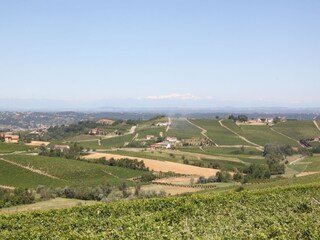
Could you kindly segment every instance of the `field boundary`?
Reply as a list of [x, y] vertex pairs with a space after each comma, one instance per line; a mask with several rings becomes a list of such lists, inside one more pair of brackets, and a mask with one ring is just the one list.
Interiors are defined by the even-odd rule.
[[250, 144], [257, 147], [258, 150], [262, 151], [264, 149], [263, 146], [260, 145], [253, 142], [252, 142], [246, 138], [237, 133], [228, 127], [226, 126], [222, 123], [223, 119], [219, 121], [219, 124], [223, 127], [237, 136], [241, 139]]
[[284, 134], [276, 130], [271, 127], [270, 126], [270, 130], [287, 138], [296, 142], [301, 146], [303, 147], [305, 146], [301, 145], [299, 141], [293, 138], [291, 138], [291, 137]]
[[315, 119], [313, 122], [318, 130], [320, 131], [320, 128], [317, 122], [316, 121]]
[[213, 189], [218, 187], [215, 185], [192, 185], [176, 184], [164, 182], [159, 182], [153, 181], [152, 184], [159, 185], [171, 186], [176, 187], [190, 188], [207, 189]]

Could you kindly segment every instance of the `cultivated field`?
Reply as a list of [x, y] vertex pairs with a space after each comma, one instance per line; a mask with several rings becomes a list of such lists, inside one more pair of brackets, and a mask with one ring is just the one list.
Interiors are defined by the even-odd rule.
[[[143, 171], [107, 166], [85, 162], [61, 158], [37, 156], [21, 155], [9, 155], [2, 157], [13, 164], [0, 160], [1, 167], [0, 184], [18, 187], [37, 187], [38, 185], [42, 185], [55, 187], [74, 186], [96, 186], [104, 183], [108, 183], [111, 185], [116, 185], [125, 181], [130, 185], [133, 185], [128, 179], [140, 176], [144, 173]], [[22, 167], [27, 167], [31, 170], [26, 169]], [[22, 165], [20, 167], [14, 164]]]
[[244, 141], [234, 134], [221, 126], [219, 123], [219, 120], [199, 119], [194, 119], [189, 121], [203, 128], [207, 131], [206, 135], [216, 143], [219, 145], [248, 145], [248, 143]]
[[245, 125], [241, 126], [237, 126], [233, 121], [229, 120], [230, 121], [224, 120], [223, 123], [225, 125], [240, 135], [244, 137], [250, 141], [261, 146], [265, 146], [265, 145], [270, 143], [275, 144], [289, 144], [295, 147], [298, 147], [299, 145], [297, 142], [271, 130], [269, 126], [249, 126]]
[[178, 163], [166, 161], [162, 161], [142, 158], [138, 158], [125, 156], [115, 154], [99, 153], [95, 153], [97, 154], [93, 154], [83, 157], [86, 159], [96, 159], [104, 157], [107, 159], [111, 159], [112, 158], [117, 159], [121, 159], [125, 157], [131, 159], [136, 159], [144, 161], [145, 165], [151, 170], [158, 172], [173, 172], [181, 174], [194, 175], [199, 176], [203, 176], [207, 177], [215, 175], [218, 170], [194, 166]]
[[75, 199], [57, 198], [53, 199], [52, 199], [31, 204], [27, 205], [14, 206], [12, 207], [0, 209], [0, 214], [13, 214], [25, 212], [36, 211], [46, 211], [55, 209], [59, 209], [70, 208], [78, 206], [87, 206], [92, 205], [98, 203], [95, 201], [87, 201]]
[[18, 151], [25, 151], [29, 149], [28, 147], [23, 144], [18, 144], [4, 143], [0, 142], [0, 154], [6, 153], [10, 153]]
[[165, 136], [174, 137], [176, 137], [180, 139], [202, 138], [203, 138], [203, 135], [201, 135], [201, 130], [194, 126], [190, 124], [187, 120], [187, 119], [182, 118], [176, 119], [178, 118], [172, 118], [171, 121], [171, 125], [169, 131], [165, 133]]
[[319, 137], [320, 136], [320, 132], [319, 131], [314, 124], [313, 121], [286, 121], [288, 122], [279, 123], [273, 126], [274, 129], [288, 136], [297, 140]]

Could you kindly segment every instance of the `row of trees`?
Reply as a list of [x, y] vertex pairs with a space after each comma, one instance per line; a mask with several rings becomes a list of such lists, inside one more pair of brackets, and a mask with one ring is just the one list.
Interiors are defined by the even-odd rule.
[[248, 117], [245, 115], [242, 114], [237, 116], [231, 115], [227, 118], [230, 119], [234, 121], [237, 121], [244, 122], [248, 121]]
[[149, 171], [149, 168], [146, 167], [145, 164], [143, 160], [131, 159], [126, 158], [115, 160], [117, 159], [112, 158], [110, 159], [106, 159], [105, 157], [101, 157], [103, 158], [89, 160], [91, 161], [89, 162], [111, 166], [115, 166], [124, 168], [128, 168], [132, 169], [137, 170]]
[[43, 186], [37, 186], [36, 192], [40, 195], [42, 200], [46, 200], [57, 197], [76, 199], [85, 200], [93, 200], [98, 201], [109, 202], [124, 199], [150, 198], [157, 197], [162, 197], [168, 195], [163, 191], [158, 192], [154, 191], [146, 191], [142, 190], [141, 186], [137, 185], [133, 188], [131, 188], [124, 182], [115, 187], [112, 187], [108, 184], [104, 184], [94, 187], [90, 187], [72, 188], [68, 187], [60, 188], [46, 188]]
[[207, 178], [203, 177], [204, 176], [199, 177], [199, 179], [197, 181], [198, 184], [212, 183], [215, 182], [229, 182], [233, 180], [233, 177], [229, 172], [225, 171], [218, 171], [215, 176], [211, 176]]
[[53, 147], [48, 148], [45, 146], [40, 146], [39, 151], [39, 155], [43, 156], [56, 157], [60, 157], [70, 159], [79, 159], [82, 154], [85, 154], [84, 149], [84, 148], [80, 146], [76, 143], [72, 144], [74, 145], [68, 146], [71, 148], [62, 150], [60, 149], [56, 149]]
[[35, 201], [35, 197], [32, 191], [27, 189], [19, 188], [17, 188], [13, 190], [0, 189], [0, 208], [14, 206], [24, 204], [29, 204], [34, 202]]

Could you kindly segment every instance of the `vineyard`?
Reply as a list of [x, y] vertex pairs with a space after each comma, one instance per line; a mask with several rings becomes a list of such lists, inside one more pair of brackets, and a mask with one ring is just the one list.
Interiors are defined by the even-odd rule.
[[0, 219], [0, 239], [192, 239], [196, 238], [201, 239], [319, 239], [320, 213], [320, 185], [315, 183], [310, 185], [251, 191], [235, 192], [223, 195], [215, 194], [206, 194], [158, 199], [140, 200], [74, 208], [66, 210], [54, 210], [42, 213], [37, 212], [15, 215], [3, 215]]

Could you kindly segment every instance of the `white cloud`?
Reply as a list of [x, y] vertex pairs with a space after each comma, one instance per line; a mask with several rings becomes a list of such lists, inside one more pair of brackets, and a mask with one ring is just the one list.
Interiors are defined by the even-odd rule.
[[180, 100], [194, 100], [209, 99], [213, 99], [212, 97], [208, 96], [204, 97], [200, 97], [189, 93], [179, 94], [181, 93], [172, 93], [174, 94], [161, 95], [147, 96], [142, 98], [142, 99], [153, 100], [169, 100], [173, 99]]

